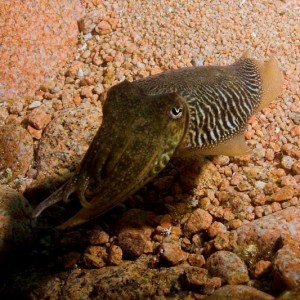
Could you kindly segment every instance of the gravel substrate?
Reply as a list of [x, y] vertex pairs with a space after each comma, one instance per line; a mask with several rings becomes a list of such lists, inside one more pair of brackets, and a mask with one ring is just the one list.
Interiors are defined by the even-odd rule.
[[[252, 155], [236, 157], [219, 156], [186, 160], [174, 159], [156, 179], [123, 204], [99, 219], [77, 230], [64, 234], [48, 234], [32, 252], [33, 257], [41, 256], [42, 265], [54, 270], [55, 276], [45, 275], [46, 285], [40, 286], [38, 266], [29, 274], [22, 270], [23, 278], [29, 276], [33, 283], [24, 283], [20, 293], [30, 293], [32, 299], [51, 297], [56, 300], [63, 294], [65, 299], [96, 298], [115, 299], [117, 293], [125, 299], [157, 298], [162, 299], [198, 299], [202, 295], [209, 295], [226, 285], [226, 294], [232, 297], [260, 297], [256, 299], [273, 299], [282, 291], [299, 287], [300, 262], [293, 257], [299, 257], [300, 197], [300, 31], [300, 7], [298, 1], [108, 1], [81, 1], [87, 11], [85, 17], [79, 21], [79, 44], [75, 55], [53, 80], [45, 82], [30, 101], [2, 103], [0, 107], [0, 123], [6, 126], [12, 124], [25, 127], [34, 140], [35, 156], [25, 178], [20, 175], [8, 184], [20, 192], [27, 190], [29, 200], [36, 205], [44, 196], [31, 190], [50, 176], [65, 176], [78, 162], [96, 129], [92, 120], [101, 116], [101, 103], [108, 88], [124, 79], [135, 80], [170, 69], [191, 66], [193, 61], [205, 65], [227, 65], [232, 63], [247, 50], [257, 59], [265, 60], [274, 54], [284, 72], [284, 91], [280, 97], [250, 120], [245, 136], [247, 143], [253, 150]], [[47, 223], [56, 223], [68, 212], [61, 207], [45, 213]], [[12, 179], [1, 172], [1, 183], [5, 184]], [[83, 116], [88, 112], [92, 114], [91, 120]], [[87, 127], [90, 133], [81, 137]], [[70, 135], [75, 129], [79, 134]], [[53, 147], [59, 150], [53, 154]], [[123, 278], [118, 278], [119, 271]]]

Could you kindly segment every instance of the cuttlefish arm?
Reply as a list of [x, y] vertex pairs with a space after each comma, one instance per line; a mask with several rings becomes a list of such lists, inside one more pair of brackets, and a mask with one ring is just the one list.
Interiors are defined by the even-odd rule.
[[59, 227], [61, 229], [81, 224], [100, 215], [124, 200], [152, 178], [164, 168], [178, 145], [182, 141], [188, 126], [188, 110], [185, 100], [181, 97], [174, 93], [157, 96], [146, 96], [138, 87], [126, 81], [109, 90], [103, 110], [103, 122], [75, 175], [63, 186], [38, 206], [34, 212], [35, 216], [55, 201], [56, 202], [71, 192], [82, 194], [84, 206], [75, 216]]

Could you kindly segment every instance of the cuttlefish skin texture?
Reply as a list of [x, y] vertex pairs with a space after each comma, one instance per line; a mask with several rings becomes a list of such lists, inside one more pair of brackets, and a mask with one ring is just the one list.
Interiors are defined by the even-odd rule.
[[211, 66], [189, 67], [168, 71], [133, 82], [149, 95], [175, 92], [179, 94], [187, 101], [190, 115], [190, 120], [187, 138], [177, 151], [177, 155], [181, 156], [194, 154], [201, 155], [217, 155], [221, 154], [231, 156], [245, 154], [250, 151], [244, 140], [244, 133], [248, 121], [254, 113], [261, 110], [277, 97], [281, 93], [283, 82], [283, 75], [274, 57], [264, 63], [248, 58], [246, 53], [242, 58], [232, 65], [222, 67], [218, 66]]
[[70, 194], [75, 192], [79, 198], [83, 208], [58, 228], [63, 229], [84, 223], [102, 214], [126, 199], [149, 181], [166, 166], [177, 147], [184, 138], [188, 124], [188, 108], [184, 99], [177, 94], [171, 93], [155, 96], [149, 96], [129, 81], [125, 81], [109, 89], [103, 109], [103, 122], [92, 142], [78, 170], [70, 180], [37, 207], [33, 213], [34, 217], [39, 215], [44, 209], [62, 199], [67, 199]]
[[67, 199], [71, 193], [76, 192], [83, 207], [77, 214], [59, 227], [63, 229], [84, 223], [102, 214], [127, 198], [155, 176], [167, 163], [172, 155], [241, 155], [250, 151], [244, 140], [244, 132], [248, 121], [254, 113], [261, 110], [281, 93], [283, 81], [283, 75], [274, 58], [264, 63], [244, 56], [231, 66], [211, 66], [191, 67], [168, 71], [130, 83], [124, 82], [111, 88], [108, 92], [103, 111], [103, 122], [76, 173], [69, 181], [34, 209], [33, 217], [38, 216], [44, 209], [62, 199]]

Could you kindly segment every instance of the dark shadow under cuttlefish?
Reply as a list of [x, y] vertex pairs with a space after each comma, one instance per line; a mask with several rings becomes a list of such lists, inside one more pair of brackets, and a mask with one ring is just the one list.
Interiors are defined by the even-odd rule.
[[250, 151], [244, 140], [244, 131], [251, 116], [265, 107], [281, 93], [283, 81], [283, 75], [274, 57], [264, 63], [244, 56], [230, 66], [211, 66], [191, 67], [168, 71], [133, 82], [125, 81], [109, 89], [103, 109], [103, 121], [76, 173], [64, 185], [36, 207], [32, 216], [37, 217], [44, 209], [62, 199], [66, 200], [71, 193], [76, 193], [82, 205], [83, 209], [57, 228], [64, 229], [81, 224], [97, 217], [126, 199], [154, 177], [164, 168], [172, 156], [213, 155], [223, 154], [231, 156], [244, 154]]

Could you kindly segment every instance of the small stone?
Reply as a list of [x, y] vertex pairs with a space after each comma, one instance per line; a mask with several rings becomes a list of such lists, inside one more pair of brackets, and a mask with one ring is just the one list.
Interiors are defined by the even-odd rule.
[[242, 175], [238, 173], [235, 173], [232, 177], [231, 181], [230, 182], [231, 185], [236, 186], [240, 184], [242, 180]]
[[290, 170], [292, 167], [292, 166], [296, 160], [293, 158], [289, 156], [284, 156], [281, 161], [281, 165], [286, 169]]
[[24, 104], [23, 102], [19, 100], [20, 101], [15, 101], [10, 104], [9, 108], [9, 112], [12, 114], [18, 114], [23, 111]]
[[212, 222], [212, 216], [206, 211], [200, 208], [197, 208], [192, 214], [187, 221], [184, 226], [184, 232], [189, 236], [195, 233], [197, 233], [203, 230], [207, 230], [211, 224]]
[[125, 256], [132, 259], [136, 259], [137, 258], [144, 253], [144, 249], [146, 245], [146, 243], [149, 239], [149, 234], [145, 234], [143, 230], [142, 229], [132, 228], [124, 228], [118, 235], [118, 244], [121, 248]]
[[112, 28], [110, 24], [106, 21], [101, 21], [96, 27], [95, 29], [97, 33], [101, 34], [99, 35], [104, 35], [108, 34], [112, 32]]
[[32, 137], [33, 138], [37, 140], [40, 140], [42, 136], [42, 130], [35, 129], [35, 128], [29, 125], [27, 126], [27, 130]]
[[115, 245], [113, 245], [110, 249], [108, 257], [108, 263], [111, 265], [120, 265], [122, 262], [122, 258], [123, 254], [122, 250], [119, 246]]
[[202, 289], [204, 295], [210, 295], [215, 292], [214, 291], [222, 286], [222, 279], [218, 277], [211, 277], [213, 278], [208, 278], [207, 282], [204, 285]]
[[287, 175], [280, 178], [280, 185], [285, 186], [293, 186], [291, 187], [297, 188], [297, 182], [295, 178], [293, 178], [295, 177], [291, 175]]
[[198, 290], [200, 288], [205, 284], [207, 283], [208, 277], [208, 270], [207, 270], [203, 268], [195, 267], [191, 267], [186, 269], [183, 275], [183, 279], [184, 283], [188, 289]]
[[270, 196], [269, 201], [281, 201], [290, 200], [294, 195], [294, 188], [291, 186], [284, 186], [284, 187], [280, 189], [276, 192]]
[[230, 237], [228, 233], [221, 233], [217, 235], [213, 242], [214, 242], [214, 247], [218, 250], [230, 250], [231, 246], [230, 239]]
[[199, 268], [203, 266], [205, 263], [205, 259], [203, 255], [199, 254], [189, 254], [188, 257], [188, 261], [191, 266], [199, 267]]
[[88, 232], [88, 237], [90, 244], [95, 245], [101, 245], [105, 244], [109, 242], [109, 236], [105, 231], [97, 230], [92, 230]]
[[[244, 285], [226, 285], [216, 290], [212, 295], [212, 300], [215, 299], [224, 299], [224, 295], [226, 295], [226, 298], [231, 299], [246, 299], [267, 300], [274, 300], [276, 299], [272, 296], [250, 286]], [[211, 298], [209, 297], [206, 299], [208, 300]]]
[[181, 249], [180, 244], [172, 242], [172, 243], [167, 242], [163, 242], [159, 250], [160, 256], [163, 262], [165, 262], [169, 265], [174, 266], [179, 264], [183, 262], [187, 259], [188, 255], [182, 250]]
[[228, 156], [222, 155], [217, 155], [219, 156], [214, 156], [212, 160], [213, 163], [218, 165], [223, 166], [228, 165], [230, 161], [230, 158]]
[[262, 276], [264, 274], [269, 270], [272, 263], [270, 262], [272, 261], [259, 260], [255, 265], [254, 273], [253, 274], [254, 278], [258, 278]]
[[93, 86], [84, 86], [82, 87], [81, 88], [81, 93], [80, 93], [82, 97], [91, 98], [93, 97], [93, 94], [92, 89], [93, 91]]
[[238, 219], [233, 219], [235, 220], [230, 220], [229, 223], [230, 228], [232, 229], [236, 229], [240, 227], [241, 225], [242, 227], [242, 221]]
[[266, 151], [266, 159], [270, 161], [273, 161], [275, 156], [274, 150], [270, 148], [269, 147]]
[[214, 237], [221, 233], [223, 233], [227, 232], [226, 226], [222, 223], [220, 222], [216, 222], [216, 221], [209, 227], [208, 231], [208, 235], [213, 238]]
[[300, 125], [295, 126], [293, 129], [292, 127], [291, 133], [292, 137], [297, 136], [299, 136], [300, 134]]
[[295, 161], [297, 162], [293, 163], [292, 168], [291, 167], [292, 172], [296, 175], [300, 175], [300, 161]]
[[222, 278], [222, 281], [229, 284], [240, 284], [245, 283], [249, 281], [249, 277], [247, 267], [243, 261], [235, 254], [231, 252], [227, 251], [217, 251], [209, 257], [206, 261], [206, 267], [212, 275]]
[[104, 91], [104, 88], [102, 84], [99, 84], [95, 86], [93, 90], [94, 90], [94, 91], [97, 95], [101, 95]]
[[33, 109], [41, 106], [42, 104], [42, 102], [40, 101], [34, 101], [30, 104], [29, 104], [28, 108], [31, 109]]
[[106, 251], [103, 247], [97, 246], [90, 246], [85, 250], [84, 257], [84, 261], [87, 267], [95, 267], [100, 268], [106, 265], [105, 260], [107, 259], [107, 255]]
[[51, 115], [47, 114], [42, 108], [36, 108], [30, 112], [28, 116], [28, 122], [36, 129], [40, 130], [45, 128], [47, 124], [51, 121]]

